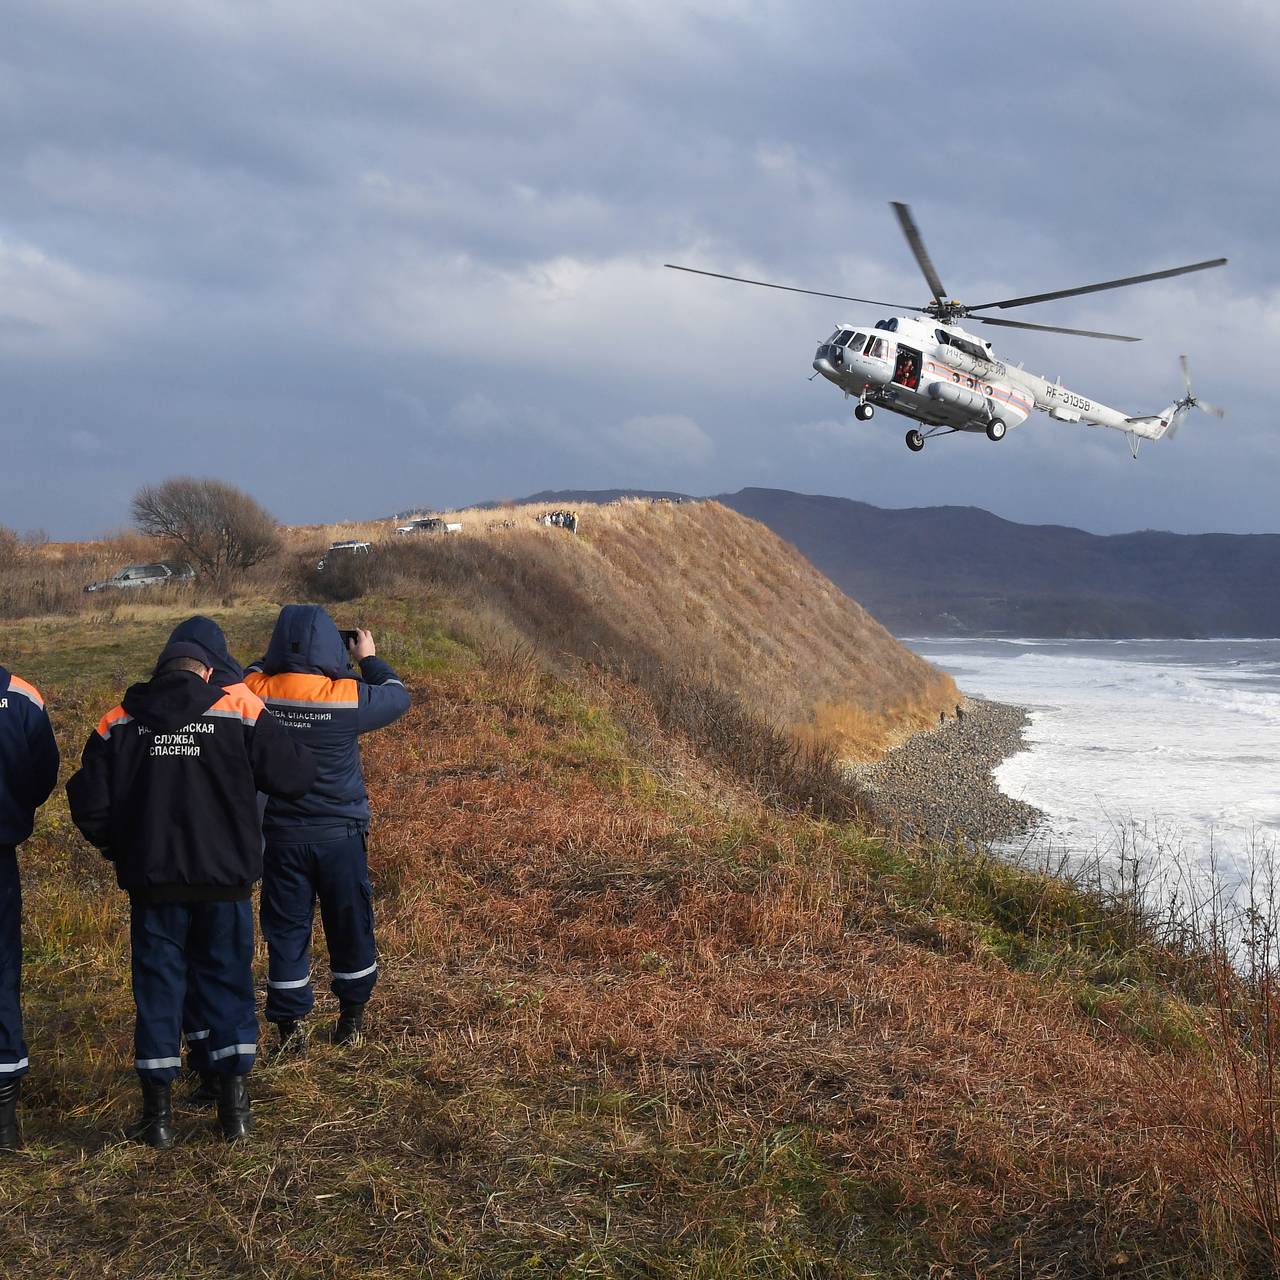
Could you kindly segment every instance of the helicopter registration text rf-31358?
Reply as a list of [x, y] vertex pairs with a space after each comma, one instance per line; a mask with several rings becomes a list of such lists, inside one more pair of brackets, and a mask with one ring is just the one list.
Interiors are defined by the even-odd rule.
[[817, 349], [812, 368], [857, 401], [853, 414], [860, 420], [870, 420], [879, 406], [920, 423], [905, 434], [908, 448], [918, 453], [930, 437], [959, 432], [981, 432], [996, 442], [1038, 409], [1057, 421], [1107, 427], [1126, 433], [1135, 459], [1141, 441], [1173, 436], [1186, 412], [1198, 407], [1221, 418], [1223, 410], [1197, 399], [1192, 392], [1186, 356], [1180, 357], [1185, 395], [1156, 414], [1130, 416], [996, 358], [990, 342], [964, 329], [956, 321], [967, 317], [983, 324], [1127, 342], [1140, 340], [1126, 335], [1026, 322], [979, 314], [1165, 279], [1224, 265], [1223, 258], [1088, 285], [967, 306], [947, 296], [908, 206], [898, 202], [892, 206], [933, 297], [926, 306], [908, 306], [812, 290], [670, 264], [671, 269], [763, 287], [913, 312], [876, 321], [873, 326], [842, 323]]

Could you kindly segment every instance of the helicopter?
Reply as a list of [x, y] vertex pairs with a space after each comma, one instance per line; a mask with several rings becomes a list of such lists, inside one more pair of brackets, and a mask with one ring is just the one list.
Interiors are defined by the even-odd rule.
[[1180, 357], [1184, 396], [1156, 414], [1131, 416], [1099, 402], [997, 358], [991, 342], [965, 330], [956, 321], [970, 318], [982, 324], [1124, 342], [1141, 340], [1127, 335], [1033, 323], [977, 313], [1007, 309], [1170, 278], [1226, 265], [1226, 257], [1088, 285], [967, 306], [948, 295], [934, 266], [909, 206], [895, 201], [891, 206], [932, 295], [926, 306], [910, 306], [794, 287], [667, 263], [669, 269], [757, 286], [909, 312], [877, 321], [871, 326], [842, 323], [818, 348], [811, 367], [856, 401], [854, 417], [868, 422], [880, 407], [918, 422], [906, 435], [907, 448], [918, 453], [930, 438], [963, 432], [982, 433], [996, 442], [1038, 410], [1057, 421], [1112, 428], [1126, 433], [1135, 460], [1142, 441], [1173, 437], [1186, 414], [1195, 407], [1222, 418], [1223, 410], [1194, 396], [1186, 355]]

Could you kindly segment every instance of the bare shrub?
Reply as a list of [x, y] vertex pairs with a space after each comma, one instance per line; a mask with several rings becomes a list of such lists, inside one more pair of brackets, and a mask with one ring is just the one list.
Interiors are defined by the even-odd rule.
[[18, 562], [22, 552], [22, 543], [16, 531], [6, 526], [0, 526], [0, 572], [12, 569]]
[[233, 577], [270, 558], [280, 546], [277, 521], [252, 496], [222, 481], [178, 476], [156, 485], [143, 486], [130, 502], [133, 521], [143, 533], [161, 539], [216, 584], [223, 585]]

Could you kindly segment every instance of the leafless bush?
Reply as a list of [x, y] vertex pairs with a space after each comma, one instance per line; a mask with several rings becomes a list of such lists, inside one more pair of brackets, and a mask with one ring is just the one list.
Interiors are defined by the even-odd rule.
[[131, 510], [135, 524], [143, 533], [160, 539], [189, 560], [196, 569], [216, 584], [224, 584], [232, 577], [268, 559], [279, 547], [278, 523], [252, 496], [220, 480], [179, 477], [143, 487], [132, 499]]

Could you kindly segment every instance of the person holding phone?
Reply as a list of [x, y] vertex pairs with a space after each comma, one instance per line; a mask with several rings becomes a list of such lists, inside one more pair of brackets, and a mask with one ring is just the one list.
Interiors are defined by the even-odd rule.
[[370, 809], [360, 761], [359, 736], [395, 722], [410, 708], [410, 694], [391, 666], [377, 656], [372, 632], [363, 628], [341, 633], [323, 607], [289, 604], [279, 614], [265, 657], [247, 669], [246, 684], [316, 756], [319, 771], [314, 788], [298, 800], [269, 799], [263, 822], [265, 853], [260, 922], [269, 950], [266, 1020], [277, 1025], [282, 1050], [299, 1051], [304, 1045], [303, 1021], [315, 1006], [311, 980], [311, 948], [315, 907], [318, 898], [329, 952], [331, 988], [340, 1005], [333, 1039], [346, 1044], [362, 1033], [364, 1011], [378, 976], [367, 849]]

